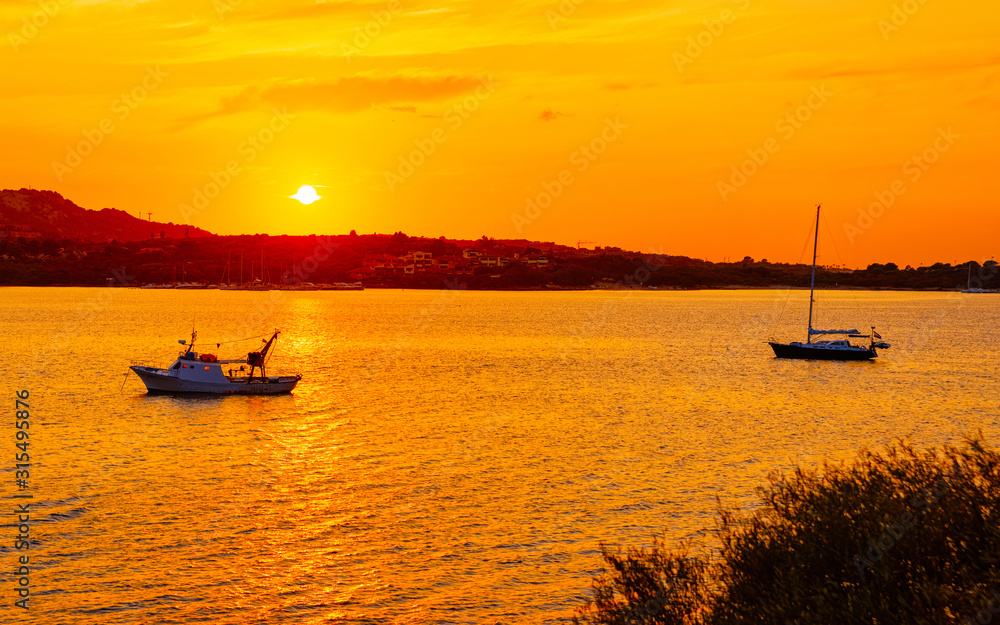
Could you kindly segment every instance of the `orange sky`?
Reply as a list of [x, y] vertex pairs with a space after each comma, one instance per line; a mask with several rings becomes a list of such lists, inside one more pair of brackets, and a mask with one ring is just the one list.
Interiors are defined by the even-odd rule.
[[[17, 0], [0, 3], [4, 49], [0, 53], [4, 88], [0, 98], [0, 187], [53, 189], [89, 209], [110, 206], [223, 233], [403, 232], [426, 236], [524, 238], [573, 244], [578, 240], [718, 260], [748, 256], [776, 261], [799, 261], [817, 202], [825, 206], [823, 263], [853, 266], [892, 261], [901, 265], [990, 259], [996, 252], [1000, 89], [1000, 7], [980, 0], [840, 0], [630, 1], [578, 0], [496, 3], [445, 0], [343, 1], [257, 0]], [[316, 184], [323, 199], [307, 206], [288, 198], [301, 184]]]

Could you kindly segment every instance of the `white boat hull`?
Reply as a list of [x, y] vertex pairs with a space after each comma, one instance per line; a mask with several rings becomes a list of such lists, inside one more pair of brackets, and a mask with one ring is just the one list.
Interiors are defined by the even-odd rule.
[[143, 382], [150, 394], [160, 393], [177, 394], [191, 393], [196, 394], [237, 395], [267, 395], [288, 393], [292, 391], [300, 380], [300, 376], [272, 376], [260, 378], [219, 381], [208, 381], [185, 379], [172, 375], [168, 370], [142, 366], [131, 366], [130, 369], [136, 373]]

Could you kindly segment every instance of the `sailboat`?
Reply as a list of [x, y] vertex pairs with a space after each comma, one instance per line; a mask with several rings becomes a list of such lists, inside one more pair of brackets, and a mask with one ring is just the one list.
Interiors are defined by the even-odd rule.
[[991, 293], [992, 291], [985, 289], [977, 287], [976, 288], [972, 287], [971, 276], [972, 263], [970, 260], [969, 267], [967, 288], [960, 291], [963, 293]]
[[[817, 206], [816, 222], [810, 294], [810, 302], [807, 339], [806, 343], [794, 342], [787, 343], [769, 342], [777, 358], [807, 359], [851, 361], [856, 360], [871, 360], [878, 356], [877, 349], [890, 348], [889, 344], [881, 341], [881, 337], [872, 325], [870, 334], [862, 334], [857, 329], [845, 330], [815, 330], [812, 326], [818, 241], [819, 219], [821, 206]], [[850, 338], [866, 338], [869, 342], [867, 346], [851, 344], [847, 339], [813, 341], [813, 336], [829, 336], [832, 335], [845, 335]]]

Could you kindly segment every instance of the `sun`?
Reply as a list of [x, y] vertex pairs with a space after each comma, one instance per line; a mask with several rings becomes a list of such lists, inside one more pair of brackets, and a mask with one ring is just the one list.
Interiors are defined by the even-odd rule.
[[310, 204], [322, 198], [317, 193], [314, 187], [309, 185], [302, 185], [297, 191], [295, 195], [289, 196], [290, 198], [295, 199], [306, 205]]

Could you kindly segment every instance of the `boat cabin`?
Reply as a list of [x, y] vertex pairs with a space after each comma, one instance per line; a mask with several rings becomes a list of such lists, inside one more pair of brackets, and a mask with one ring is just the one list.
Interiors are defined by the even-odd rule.
[[829, 341], [816, 341], [809, 343], [792, 342], [791, 345], [816, 349], [838, 349], [836, 350], [852, 349], [866, 351], [866, 348], [852, 344], [846, 340], [831, 340]]
[[[247, 379], [245, 375], [241, 376], [247, 363], [246, 359], [232, 360], [220, 360], [213, 354], [198, 354], [194, 352], [188, 352], [180, 355], [168, 369], [168, 375], [183, 380], [188, 380], [198, 382], [228, 383]], [[240, 365], [238, 369], [231, 367], [224, 369], [222, 365], [236, 365]]]

